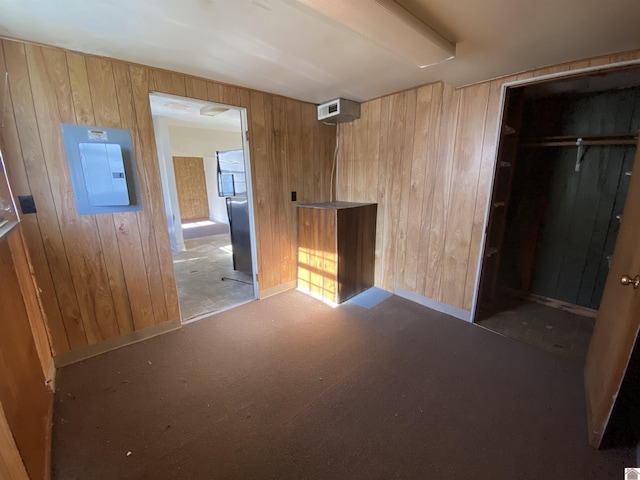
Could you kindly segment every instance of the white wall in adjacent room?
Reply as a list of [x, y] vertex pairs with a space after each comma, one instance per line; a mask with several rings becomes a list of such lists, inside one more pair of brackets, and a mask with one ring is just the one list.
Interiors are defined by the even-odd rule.
[[190, 127], [169, 125], [169, 132], [173, 156], [200, 157], [204, 158], [204, 165], [210, 215], [210, 219], [216, 222], [228, 224], [228, 218], [226, 210], [225, 198], [218, 196], [216, 151], [222, 151], [242, 149], [242, 138], [240, 130], [236, 132]]

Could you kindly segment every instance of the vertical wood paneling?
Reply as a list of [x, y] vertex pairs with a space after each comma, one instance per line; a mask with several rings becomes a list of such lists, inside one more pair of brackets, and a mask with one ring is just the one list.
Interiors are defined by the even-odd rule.
[[270, 120], [272, 125], [270, 165], [269, 170], [273, 185], [276, 189], [271, 197], [272, 217], [272, 232], [279, 232], [271, 251], [282, 261], [282, 267], [276, 280], [276, 284], [283, 284], [296, 278], [291, 270], [292, 262], [291, 240], [290, 229], [292, 213], [289, 203], [288, 193], [289, 164], [290, 160], [288, 155], [285, 129], [286, 115], [283, 98], [279, 97], [270, 98], [271, 104], [268, 108]]
[[[487, 206], [496, 154], [502, 85], [507, 82], [640, 58], [640, 50], [542, 68], [459, 89], [441, 83], [437, 83], [382, 97], [362, 104], [362, 118], [339, 130], [339, 141], [341, 148], [338, 200], [353, 201], [376, 201], [378, 205], [375, 285], [388, 290], [401, 288], [465, 310], [470, 310], [476, 286], [476, 276]], [[399, 114], [399, 100], [403, 95], [407, 98], [403, 116]], [[415, 111], [415, 124], [410, 121], [411, 111]], [[366, 180], [362, 191], [362, 179]]]
[[[22, 218], [21, 227], [24, 233], [27, 247], [30, 251], [32, 265], [39, 281], [39, 287], [41, 291], [41, 297], [47, 316], [48, 324], [53, 343], [56, 347], [54, 353], [63, 353], [69, 350], [69, 344], [58, 299], [51, 274], [39, 221], [37, 215], [27, 215]], [[11, 159], [23, 159], [19, 140], [15, 117], [13, 113], [13, 103], [10, 95], [1, 95], [0, 100], [0, 112], [2, 112], [2, 129], [0, 129], [0, 146], [7, 162]], [[7, 164], [8, 174], [12, 181], [12, 187], [15, 195], [26, 195], [31, 193], [26, 167], [22, 162], [13, 162], [13, 164]], [[0, 71], [7, 71], [4, 59], [4, 47], [0, 41]]]
[[51, 336], [48, 329], [37, 284], [34, 277], [34, 273], [30, 257], [24, 240], [24, 236], [20, 226], [7, 240], [10, 249], [15, 271], [17, 276], [24, 304], [31, 328], [33, 338], [40, 362], [41, 367], [46, 380], [50, 380], [49, 376], [53, 366], [53, 359], [51, 349]]
[[[316, 136], [317, 138], [317, 129], [313, 127], [318, 123], [312, 118], [315, 111], [315, 107], [310, 105], [301, 105], [301, 111], [302, 117], [301, 121], [302, 139], [304, 145], [314, 151], [317, 147]], [[315, 183], [315, 179], [314, 175], [310, 175], [308, 169], [303, 176], [302, 185], [302, 194], [299, 198], [299, 203], [311, 203], [315, 201], [314, 187]], [[305, 150], [305, 155], [309, 156], [309, 151]], [[308, 159], [303, 158], [302, 161], [308, 162]], [[333, 165], [333, 156], [330, 161]]]
[[427, 149], [424, 186], [426, 190], [423, 196], [422, 213], [420, 220], [420, 229], [421, 235], [418, 256], [418, 268], [416, 282], [417, 293], [426, 295], [427, 284], [435, 275], [427, 268], [429, 264], [430, 246], [432, 227], [433, 206], [438, 169], [440, 144], [442, 140], [440, 119], [442, 113], [444, 84], [438, 83], [433, 85], [429, 115], [430, 119], [430, 129], [426, 139]]
[[[32, 194], [36, 200], [37, 216], [49, 270], [52, 276], [70, 348], [76, 349], [87, 345], [87, 334], [85, 330], [76, 292], [73, 286], [70, 267], [62, 237], [58, 213], [54, 202], [52, 188], [47, 174], [41, 142], [35, 114], [29, 74], [23, 44], [3, 41], [7, 71], [9, 75], [9, 90], [14, 108], [13, 112], [20, 141], [21, 152], [19, 158], [15, 152], [5, 158], [11, 172], [18, 168], [17, 164], [23, 163], [27, 174], [30, 190], [25, 194]], [[55, 351], [64, 351], [64, 346], [61, 342], [55, 346]], [[19, 191], [14, 191], [15, 196], [23, 193]]]
[[287, 159], [289, 171], [288, 185], [284, 185], [285, 189], [284, 193], [288, 216], [289, 226], [288, 224], [289, 246], [290, 249], [289, 254], [291, 268], [288, 275], [286, 282], [290, 282], [296, 279], [297, 271], [295, 259], [297, 256], [298, 235], [297, 234], [298, 230], [296, 201], [291, 201], [290, 192], [295, 191], [297, 196], [302, 194], [303, 184], [303, 178], [305, 174], [303, 167], [304, 163], [302, 156], [304, 149], [302, 135], [302, 116], [300, 103], [289, 99], [285, 99], [284, 111], [285, 113], [285, 126]]
[[191, 98], [203, 100], [208, 100], [207, 87], [207, 82], [203, 80], [193, 77], [187, 77], [185, 80], [185, 88], [186, 96]]
[[162, 188], [160, 182], [159, 166], [157, 158], [156, 145], [148, 96], [151, 89], [151, 70], [135, 65], [131, 65], [129, 69], [135, 119], [135, 131], [134, 148], [136, 152], [138, 180], [142, 199], [142, 211], [138, 215], [138, 222], [140, 230], [142, 247], [154, 314], [155, 324], [180, 318], [177, 294], [163, 201], [161, 196]]
[[157, 92], [180, 96], [186, 96], [185, 76], [179, 74], [170, 72], [152, 69], [150, 72], [151, 74], [151, 90]]
[[427, 145], [429, 144], [427, 140], [431, 126], [431, 117], [430, 113], [433, 89], [433, 85], [427, 85], [416, 90], [416, 107], [413, 149], [411, 153], [413, 157], [410, 176], [408, 205], [406, 209], [408, 218], [404, 259], [403, 272], [398, 279], [398, 285], [405, 289], [415, 292], [417, 288], [417, 271], [419, 262], [420, 244], [424, 234], [421, 230], [425, 190], [428, 190], [426, 178], [429, 162]]
[[[124, 269], [125, 281], [131, 298], [136, 299], [130, 304], [134, 331], [162, 322], [162, 319], [155, 320], [150, 287], [150, 281], [147, 274], [146, 261], [142, 244], [142, 233], [141, 222], [144, 226], [148, 221], [148, 217], [144, 211], [140, 212], [126, 212], [113, 214], [114, 225], [117, 233], [120, 250], [120, 255]], [[135, 113], [133, 109], [133, 98], [129, 68], [126, 64], [114, 62], [113, 68], [121, 127], [132, 132], [136, 130]], [[135, 158], [141, 158], [140, 143], [135, 135], [133, 141], [134, 154]], [[140, 163], [136, 162], [137, 177], [141, 178], [141, 168]]]
[[220, 85], [216, 83], [212, 82], [207, 82], [207, 99], [212, 102], [221, 102], [220, 87]]
[[414, 145], [416, 118], [417, 91], [414, 89], [407, 92], [404, 130], [404, 141], [402, 159], [400, 170], [400, 184], [398, 229], [398, 238], [395, 256], [395, 264], [394, 271], [395, 273], [394, 284], [400, 286], [404, 285], [405, 267], [407, 252], [407, 238], [409, 219], [409, 204], [411, 189], [411, 178], [414, 154], [413, 149]]
[[444, 303], [455, 305], [463, 305], [464, 289], [458, 286], [465, 284], [469, 262], [470, 240], [472, 233], [476, 201], [476, 193], [479, 177], [488, 100], [490, 89], [490, 83], [485, 83], [460, 90], [460, 105], [458, 116], [457, 138], [453, 154], [453, 170], [455, 178], [451, 185], [450, 206], [446, 221], [444, 260], [441, 297]]
[[398, 240], [397, 234], [399, 221], [405, 139], [405, 129], [407, 102], [407, 92], [402, 92], [391, 96], [389, 112], [389, 133], [390, 139], [387, 146], [387, 160], [385, 189], [388, 193], [383, 212], [387, 229], [383, 235], [384, 242], [383, 257], [383, 284], [387, 290], [393, 290], [395, 278], [395, 257]]
[[[275, 269], [272, 246], [273, 240], [270, 217], [270, 203], [265, 193], [271, 191], [271, 183], [268, 163], [255, 162], [255, 177], [253, 182], [256, 194], [254, 200], [256, 215], [257, 228], [259, 232], [258, 246], [264, 257], [259, 267], [260, 283], [275, 284], [272, 274]], [[264, 93], [256, 92], [251, 92], [250, 100], [251, 104], [250, 133], [252, 157], [268, 157], [267, 134], [265, 123]]]
[[[122, 262], [120, 252], [117, 235], [118, 230], [114, 228], [114, 214], [105, 214], [96, 216], [109, 279], [120, 334], [130, 333], [134, 329], [131, 304], [125, 279], [124, 268], [134, 267]], [[110, 128], [121, 128], [121, 124], [112, 63], [106, 59], [90, 57], [86, 60], [87, 74], [87, 84], [94, 113], [92, 118], [88, 118], [89, 126], [94, 124]], [[126, 214], [116, 214], [121, 218], [125, 216], [132, 216], [131, 212]], [[80, 124], [77, 117], [76, 122]]]
[[[27, 309], [24, 303], [8, 239], [4, 238], [0, 243], [0, 310], [3, 314], [3, 320], [0, 324], [0, 403], [6, 416], [6, 420], [30, 477], [34, 479], [47, 479], [50, 466], [50, 456], [52, 397], [52, 392], [47, 388], [30, 326]], [[8, 235], [19, 236], [21, 232], [17, 229]]]
[[[353, 149], [354, 139], [354, 127], [353, 123], [344, 123], [337, 127], [340, 132], [340, 139], [338, 157], [338, 162], [336, 168], [336, 176], [342, 174], [345, 178], [349, 178], [352, 180], [344, 183], [339, 187], [343, 190], [345, 197], [353, 201], [354, 195], [354, 186], [359, 180], [359, 176], [353, 173], [358, 167], [358, 158], [356, 150]], [[345, 158], [353, 158], [353, 161], [340, 161], [340, 157], [344, 155]]]
[[[390, 101], [390, 95], [382, 98], [381, 105], [379, 131], [380, 136], [378, 162], [378, 172], [377, 185], [371, 185], [371, 188], [377, 188], [377, 201], [378, 205], [377, 210], [376, 236], [375, 255], [376, 260], [375, 275], [375, 284], [383, 287], [384, 273], [383, 265], [384, 255], [384, 237], [387, 226], [385, 223], [386, 218], [384, 214], [389, 194], [386, 188], [386, 179], [388, 175], [388, 161], [387, 154], [389, 137], [387, 134], [381, 135], [381, 132], [387, 132], [390, 125], [389, 115]], [[347, 179], [345, 183], [350, 183]]]
[[361, 120], [357, 125], [353, 125], [353, 140], [352, 142], [354, 154], [354, 161], [350, 162], [353, 166], [351, 177], [354, 181], [350, 184], [351, 190], [350, 200], [354, 202], [366, 202], [365, 193], [367, 189], [367, 179], [366, 172], [371, 160], [368, 156], [368, 147], [367, 149], [368, 135], [369, 111], [371, 104], [367, 102], [361, 106]]
[[377, 189], [370, 187], [377, 185], [379, 180], [380, 150], [380, 136], [379, 132], [381, 115], [381, 100], [377, 99], [367, 103], [366, 112], [368, 116], [367, 121], [367, 149], [366, 162], [361, 166], [366, 170], [362, 172], [357, 173], [363, 175], [366, 180], [365, 185], [365, 197], [363, 201], [370, 202], [377, 202]]
[[430, 298], [442, 298], [441, 286], [445, 265], [446, 229], [450, 212], [451, 194], [451, 186], [453, 171], [453, 163], [452, 158], [454, 149], [458, 123], [459, 93], [452, 87], [448, 85], [443, 85], [442, 116], [441, 135], [443, 135], [439, 145], [432, 203], [430, 235], [429, 237], [427, 273], [424, 291], [424, 295]]
[[502, 82], [498, 81], [491, 82], [484, 128], [484, 136], [482, 142], [482, 154], [476, 196], [472, 230], [470, 240], [470, 250], [465, 284], [463, 305], [471, 305], [473, 300], [481, 244], [488, 200], [490, 195], [492, 175], [494, 169], [498, 135], [498, 120], [500, 116], [500, 102], [502, 86]]
[[0, 478], [15, 480], [29, 480], [29, 476], [27, 472], [7, 421], [6, 415], [0, 403]]
[[204, 159], [201, 157], [182, 157], [174, 156], [173, 161], [176, 189], [180, 211], [180, 216], [183, 221], [188, 220], [205, 219], [209, 219], [209, 208], [204, 166]]
[[[119, 335], [117, 320], [107, 272], [105, 256], [102, 247], [96, 218], [92, 215], [77, 215], [60, 127], [60, 123], [74, 123], [71, 94], [71, 86], [62, 77], [59, 82], [52, 81], [49, 72], [45, 69], [39, 53], [41, 47], [26, 45], [26, 50], [36, 116], [44, 154], [44, 161], [50, 185], [59, 185], [63, 188], [52, 188], [53, 198], [59, 218], [62, 236], [81, 313], [84, 327], [89, 343], [96, 343]], [[88, 96], [88, 83], [86, 79], [86, 66], [84, 62], [78, 64], [82, 72], [76, 77], [82, 79], [81, 89], [85, 90]]]
[[[223, 103], [247, 108], [256, 228], [260, 291], [296, 280], [297, 221], [290, 191], [298, 192], [298, 201], [329, 201], [329, 181], [336, 128], [318, 123], [314, 105], [176, 73], [48, 47], [33, 46], [10, 40], [1, 40], [0, 61], [9, 74], [8, 96], [2, 98], [3, 124], [0, 134], [16, 195], [34, 195], [39, 213], [25, 216], [22, 227], [32, 254], [35, 274], [42, 289], [42, 297], [56, 355], [120, 335], [180, 318], [149, 100], [149, 93], [154, 91]], [[60, 130], [61, 123], [123, 128], [131, 131], [142, 211], [102, 215], [77, 215]]]

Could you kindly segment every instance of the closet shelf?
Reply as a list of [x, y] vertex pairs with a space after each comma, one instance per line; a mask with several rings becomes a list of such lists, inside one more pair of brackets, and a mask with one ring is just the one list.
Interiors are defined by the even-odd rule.
[[627, 145], [637, 145], [638, 141], [638, 133], [620, 133], [618, 134], [591, 134], [568, 136], [555, 136], [524, 139], [520, 146], [524, 148], [559, 147], [567, 146], [571, 147], [582, 146]]

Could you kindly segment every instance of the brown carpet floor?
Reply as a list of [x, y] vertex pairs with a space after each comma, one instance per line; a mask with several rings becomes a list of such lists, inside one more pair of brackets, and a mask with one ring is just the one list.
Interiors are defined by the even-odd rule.
[[353, 304], [333, 308], [293, 290], [262, 301], [253, 302], [155, 338], [64, 368], [59, 372], [54, 415], [53, 463], [55, 479], [458, 479], [623, 479], [623, 467], [635, 463], [635, 452], [627, 449], [596, 451], [587, 445], [582, 369], [579, 364], [537, 348], [435, 312], [395, 296], [368, 310]]

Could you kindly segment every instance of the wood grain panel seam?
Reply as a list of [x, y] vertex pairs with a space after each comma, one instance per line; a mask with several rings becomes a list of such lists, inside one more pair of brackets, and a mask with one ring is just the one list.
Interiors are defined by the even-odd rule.
[[[100, 256], [103, 258], [104, 268], [109, 281], [111, 300], [114, 307], [114, 313], [117, 319], [116, 324], [119, 335], [124, 334], [121, 324], [121, 320], [118, 320], [118, 310], [116, 306], [117, 302], [111, 281], [111, 274], [103, 254]], [[85, 61], [85, 72], [87, 76], [87, 87], [89, 91], [89, 98], [93, 115], [93, 121], [94, 125], [99, 127], [102, 125], [96, 125], [97, 121], [95, 114], [94, 90], [90, 78], [89, 69]], [[102, 253], [108, 250], [105, 246], [104, 234], [98, 224], [98, 220], [95, 215], [92, 215], [95, 223], [101, 250]], [[119, 244], [116, 237], [115, 246], [117, 250], [117, 257], [122, 261], [120, 252]], [[81, 125], [78, 120], [75, 102], [73, 102], [73, 106], [76, 124]], [[115, 220], [113, 214], [102, 214], [107, 215], [111, 218], [111, 223], [114, 227], [114, 236], [115, 234]], [[118, 116], [120, 120], [120, 108], [116, 97], [116, 104], [118, 107]], [[111, 72], [113, 78], [113, 72], [112, 62], [108, 61]], [[126, 293], [126, 280], [124, 280], [124, 272], [122, 272]], [[118, 128], [122, 127], [119, 120]], [[115, 89], [115, 77], [114, 79], [114, 91]]]
[[[481, 174], [482, 159], [486, 140], [484, 132], [486, 132], [488, 114], [490, 105], [491, 89], [489, 85], [484, 112], [482, 126], [482, 139], [479, 151], [478, 172], [476, 182], [474, 199], [477, 198], [477, 194], [481, 179]], [[462, 303], [463, 303], [459, 308], [470, 309], [472, 306], [463, 305], [466, 297], [466, 289], [470, 287], [466, 284], [466, 280], [469, 274], [469, 268], [477, 268], [477, 262], [474, 263], [470, 256], [472, 248], [471, 241], [471, 237], [473, 233], [473, 222], [472, 220], [470, 238], [467, 253], [467, 258], [465, 274], [465, 283], [463, 288]], [[478, 208], [485, 209], [487, 205], [478, 205], [477, 200], [475, 203], [474, 214], [472, 219], [476, 217]]]
[[[24, 59], [26, 70], [28, 76], [27, 80], [29, 87], [31, 102], [31, 106], [37, 130], [37, 141], [43, 162], [42, 166], [46, 174], [49, 193], [53, 200], [53, 190], [49, 181], [49, 174], [48, 167], [44, 158], [44, 152], [42, 144], [42, 137], [40, 132], [40, 128], [35, 111], [35, 106], [32, 83], [30, 79], [30, 74], [25, 50], [21, 48]], [[56, 224], [64, 252], [64, 262], [69, 273], [71, 272], [71, 268], [61, 232], [62, 228], [58, 209], [56, 203], [52, 202], [51, 207], [55, 213], [54, 223]], [[45, 258], [47, 258], [48, 267], [51, 271], [51, 263], [50, 254], [45, 247]], [[71, 349], [71, 342], [69, 338], [68, 328], [65, 321], [63, 324], [69, 345]], [[79, 300], [75, 290], [73, 296], [78, 306], [78, 314], [79, 312]], [[54, 281], [53, 284], [58, 296], [59, 294], [59, 284]], [[17, 132], [21, 146], [25, 140], [21, 137], [19, 128]], [[84, 337], [84, 341], [88, 344], [88, 339], [86, 335], [86, 331], [83, 331]], [[14, 97], [9, 84], [10, 97]], [[27, 178], [30, 183], [29, 175], [27, 171]], [[16, 115], [14, 106], [14, 117]], [[45, 240], [43, 236], [43, 245]]]
[[[15, 140], [14, 147], [17, 149], [16, 156], [23, 160], [24, 156], [15, 119], [15, 110], [8, 80], [5, 86], [7, 94], [3, 94], [1, 107], [2, 109], [0, 123], [0, 145], [3, 149], [3, 153], [8, 154], [4, 149], [6, 144], [5, 139], [3, 134], [5, 126], [5, 114], [8, 110], [12, 116], [12, 123], [15, 133]], [[54, 293], [51, 299], [54, 303], [54, 317], [57, 310], [60, 326], [64, 335], [64, 344], [60, 346], [65, 351], [70, 349], [69, 341], [61, 310], [57, 296], [55, 292], [55, 285], [51, 276], [50, 266], [43, 243], [43, 238], [41, 226], [37, 215], [34, 215], [33, 224], [37, 232], [38, 239], [42, 247], [44, 259], [47, 265], [47, 270], [45, 274], [49, 277], [51, 286]], [[32, 189], [26, 169], [23, 163], [21, 164], [24, 174], [24, 181], [26, 182], [27, 192], [31, 193]], [[0, 58], [2, 65], [6, 67], [6, 63], [4, 51], [4, 43], [0, 40]], [[7, 175], [11, 178], [10, 166], [6, 161]]]

